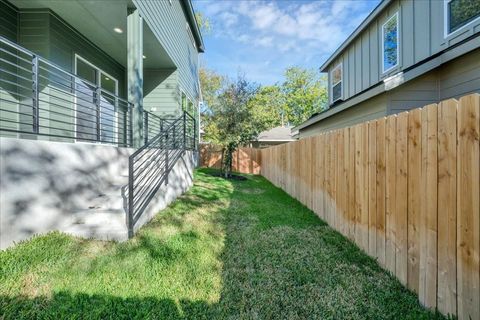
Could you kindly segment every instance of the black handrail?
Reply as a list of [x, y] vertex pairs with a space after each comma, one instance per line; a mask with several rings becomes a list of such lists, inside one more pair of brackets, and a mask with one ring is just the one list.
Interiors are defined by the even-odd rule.
[[[140, 148], [133, 153], [129, 158], [128, 202], [127, 222], [129, 238], [133, 236], [135, 225], [138, 221], [160, 187], [164, 184], [168, 184], [168, 176], [178, 160], [186, 150], [194, 150], [196, 146], [195, 138], [196, 140], [195, 130], [196, 126], [195, 119], [185, 111], [179, 118], [173, 120], [154, 137], [150, 139]], [[193, 128], [193, 134], [186, 133]]]

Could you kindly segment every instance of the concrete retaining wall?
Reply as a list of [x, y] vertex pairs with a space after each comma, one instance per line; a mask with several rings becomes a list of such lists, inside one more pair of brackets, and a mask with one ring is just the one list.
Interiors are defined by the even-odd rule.
[[[134, 149], [92, 144], [28, 140], [0, 137], [0, 248], [4, 249], [19, 241], [27, 239], [33, 235], [58, 230], [78, 236], [97, 239], [122, 241], [127, 239], [126, 212], [124, 195], [128, 180], [128, 158]], [[137, 224], [137, 229], [147, 222], [158, 212], [189, 188], [193, 181], [193, 169], [196, 163], [196, 153], [186, 151], [169, 174], [169, 185], [162, 186]]]

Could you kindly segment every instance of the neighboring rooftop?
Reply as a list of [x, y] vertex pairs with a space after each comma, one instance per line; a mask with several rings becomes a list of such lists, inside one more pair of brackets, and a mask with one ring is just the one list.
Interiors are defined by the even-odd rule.
[[292, 141], [297, 140], [292, 137], [292, 130], [293, 126], [280, 126], [261, 132], [258, 137], [257, 141], [261, 141], [265, 142], [270, 141]]

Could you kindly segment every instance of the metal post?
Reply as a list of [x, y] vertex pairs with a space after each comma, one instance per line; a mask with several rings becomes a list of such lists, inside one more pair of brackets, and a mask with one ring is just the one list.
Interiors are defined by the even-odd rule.
[[165, 120], [161, 119], [160, 120], [160, 131], [163, 132], [163, 121]]
[[174, 123], [173, 128], [173, 149], [176, 149], [176, 125], [178, 124]]
[[183, 117], [183, 149], [186, 150], [186, 113], [184, 110]]
[[128, 209], [127, 220], [128, 234], [128, 238], [132, 238], [134, 233], [133, 231], [133, 227], [134, 205], [133, 201], [134, 195], [134, 186], [133, 173], [134, 175], [133, 168], [133, 158], [129, 158], [129, 162], [128, 165], [129, 169], [128, 190]]
[[193, 133], [193, 148], [194, 152], [196, 150], [197, 142], [197, 123], [196, 119], [197, 118], [193, 119], [193, 124], [194, 128]]
[[32, 125], [33, 133], [39, 133], [39, 61], [38, 56], [34, 55], [32, 59], [32, 101], [33, 121]]
[[148, 112], [144, 112], [144, 143], [147, 144], [148, 142], [148, 128], [149, 116]]
[[101, 141], [101, 126], [100, 121], [101, 113], [100, 115], [101, 99], [101, 88], [97, 86], [96, 89], [96, 125], [97, 141]]
[[129, 106], [129, 130], [130, 142], [129, 146], [133, 147], [133, 110], [133, 106], [131, 103]]
[[166, 152], [165, 159], [165, 171], [166, 176], [165, 181], [166, 185], [168, 185], [169, 165], [169, 159], [168, 155], [169, 151], [169, 136], [168, 131], [165, 136], [165, 154]]

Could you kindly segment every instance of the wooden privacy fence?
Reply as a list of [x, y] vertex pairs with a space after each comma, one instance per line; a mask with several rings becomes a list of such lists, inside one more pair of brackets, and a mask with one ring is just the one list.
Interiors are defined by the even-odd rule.
[[[243, 147], [236, 150], [233, 155], [232, 168], [235, 172], [250, 174], [260, 174], [261, 153], [260, 149]], [[200, 166], [221, 169], [222, 155], [221, 148], [217, 146], [209, 144], [201, 144], [200, 149]]]
[[456, 100], [450, 100], [347, 128], [336, 130], [298, 141], [262, 150], [261, 174], [310, 208], [331, 226], [352, 240], [418, 295], [421, 303], [430, 308], [438, 308], [441, 313], [458, 315], [459, 319], [480, 319], [480, 268], [479, 263], [480, 231], [480, 160], [479, 156], [480, 96], [475, 94]]

